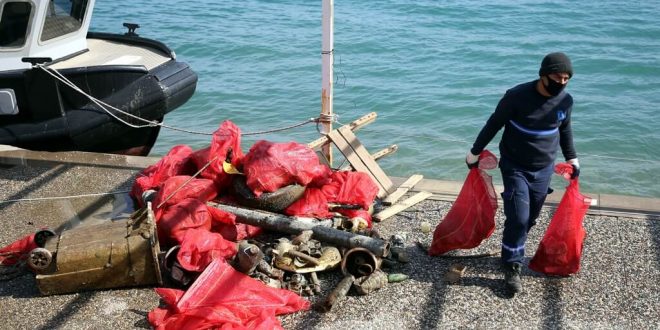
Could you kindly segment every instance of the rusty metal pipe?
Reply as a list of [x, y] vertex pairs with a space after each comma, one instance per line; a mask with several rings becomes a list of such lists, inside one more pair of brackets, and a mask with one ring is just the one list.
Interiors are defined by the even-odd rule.
[[320, 305], [319, 304], [317, 309], [322, 312], [326, 312], [330, 311], [335, 304], [340, 300], [346, 296], [352, 285], [355, 279], [353, 275], [346, 275], [339, 283]]
[[372, 252], [364, 248], [357, 247], [359, 248], [354, 248], [346, 252], [341, 262], [341, 270], [344, 275], [352, 275], [356, 277], [367, 276], [374, 272], [375, 270], [380, 268], [381, 260], [375, 256]]
[[378, 257], [383, 257], [389, 254], [390, 242], [380, 239], [352, 233], [332, 228], [333, 220], [325, 220], [321, 221], [310, 218], [303, 218], [286, 216], [281, 214], [210, 202], [207, 202], [208, 205], [236, 215], [237, 217], [236, 222], [257, 226], [266, 229], [291, 234], [299, 234], [305, 230], [312, 230], [315, 239], [333, 244], [338, 246], [350, 248], [363, 248], [368, 250]]
[[288, 255], [294, 258], [298, 258], [303, 260], [304, 261], [312, 264], [312, 265], [316, 266], [320, 265], [320, 261], [316, 258], [304, 253], [291, 249], [286, 252]]

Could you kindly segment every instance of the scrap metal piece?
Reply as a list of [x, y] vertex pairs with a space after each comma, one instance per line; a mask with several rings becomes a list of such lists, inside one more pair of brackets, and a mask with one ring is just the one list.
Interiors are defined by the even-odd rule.
[[258, 272], [256, 272], [251, 276], [258, 280], [270, 287], [280, 289], [282, 288], [282, 281], [281, 279], [277, 279], [270, 277], [266, 274]]
[[352, 218], [347, 218], [343, 219], [341, 226], [341, 229], [343, 229], [353, 233], [357, 233], [364, 230], [368, 227], [368, 223], [367, 222], [364, 218], [360, 217], [356, 217]]
[[172, 281], [177, 285], [184, 287], [188, 287], [196, 278], [197, 274], [189, 271], [183, 268], [183, 267], [179, 262], [177, 256], [181, 246], [177, 245], [168, 250], [165, 254], [163, 258], [162, 263], [168, 279]]
[[345, 253], [344, 257], [341, 262], [341, 270], [344, 275], [352, 275], [356, 277], [360, 277], [369, 275], [380, 268], [381, 260], [368, 250], [364, 248], [353, 248]]
[[370, 274], [362, 277], [356, 278], [353, 284], [356, 289], [357, 293], [361, 295], [366, 295], [383, 287], [388, 283], [388, 275], [379, 269], [377, 269]]
[[452, 265], [451, 265], [449, 270], [445, 274], [444, 279], [449, 283], [454, 284], [459, 283], [466, 270], [466, 266], [461, 264], [454, 264]]
[[239, 242], [238, 249], [236, 256], [235, 268], [240, 272], [248, 275], [252, 274], [259, 264], [263, 259], [264, 255], [257, 245], [249, 243], [243, 240], [244, 241]]
[[310, 240], [313, 235], [313, 231], [311, 230], [303, 230], [302, 232], [291, 240], [292, 245], [298, 245], [306, 243]]
[[279, 255], [274, 258], [274, 266], [280, 269], [296, 273], [306, 273], [322, 271], [332, 269], [338, 266], [342, 260], [341, 254], [337, 248], [332, 246], [322, 247], [322, 254], [319, 259], [318, 257], [319, 265], [315, 265], [298, 267], [294, 264], [294, 259], [288, 255]]
[[348, 275], [343, 278], [335, 288], [326, 298], [323, 302], [316, 306], [316, 309], [321, 312], [327, 312], [331, 310], [334, 305], [346, 296], [352, 285], [355, 279], [353, 275]]
[[319, 293], [321, 292], [320, 282], [319, 280], [316, 272], [311, 272], [310, 275], [310, 280], [312, 287], [313, 292], [318, 294]]
[[263, 260], [261, 260], [257, 266], [256, 270], [258, 271], [256, 272], [262, 273], [273, 279], [282, 280], [284, 276], [284, 271], [281, 270], [277, 268], [272, 267], [267, 261]]
[[292, 274], [289, 280], [286, 284], [286, 288], [289, 290], [294, 292], [300, 295], [302, 294], [307, 284], [307, 281], [303, 274], [293, 273], [295, 274]]

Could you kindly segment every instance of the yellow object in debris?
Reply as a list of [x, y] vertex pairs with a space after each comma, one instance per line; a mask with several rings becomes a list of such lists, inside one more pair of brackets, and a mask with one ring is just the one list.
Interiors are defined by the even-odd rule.
[[243, 174], [234, 167], [230, 162], [224, 161], [222, 167], [223, 165], [223, 171], [228, 174]]

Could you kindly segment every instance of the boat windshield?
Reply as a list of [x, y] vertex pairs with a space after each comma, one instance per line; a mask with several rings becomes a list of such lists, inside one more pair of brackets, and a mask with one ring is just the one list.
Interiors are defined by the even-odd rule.
[[78, 31], [82, 25], [86, 11], [88, 2], [87, 0], [51, 0], [49, 6], [44, 24], [44, 27], [41, 36], [41, 41], [45, 41]]
[[0, 47], [21, 47], [25, 44], [29, 20], [32, 9], [30, 2], [6, 2], [0, 9], [1, 13], [0, 22]]

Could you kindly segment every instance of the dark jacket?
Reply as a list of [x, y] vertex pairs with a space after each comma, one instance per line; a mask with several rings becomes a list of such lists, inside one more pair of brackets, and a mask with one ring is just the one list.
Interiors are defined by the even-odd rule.
[[564, 91], [554, 97], [549, 98], [542, 95], [536, 90], [537, 80], [515, 86], [507, 91], [498, 104], [496, 109], [480, 132], [471, 150], [473, 154], [478, 155], [493, 138], [501, 128], [505, 127], [499, 147], [501, 157], [505, 157], [518, 165], [532, 170], [545, 167], [554, 162], [559, 145], [564, 157], [568, 160], [577, 157], [574, 149], [571, 125], [571, 113], [573, 102], [571, 95]]

